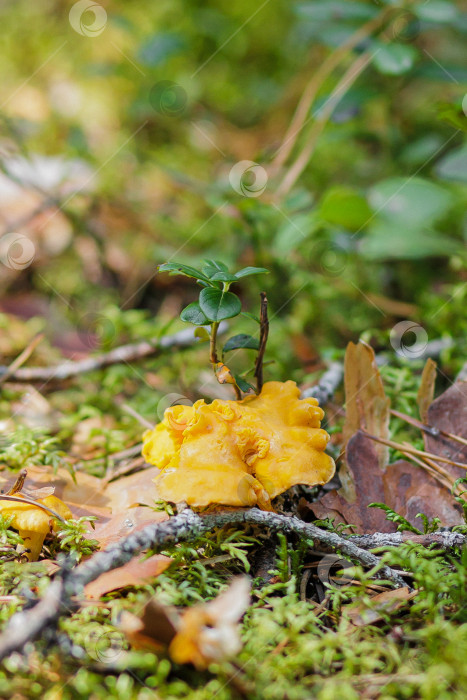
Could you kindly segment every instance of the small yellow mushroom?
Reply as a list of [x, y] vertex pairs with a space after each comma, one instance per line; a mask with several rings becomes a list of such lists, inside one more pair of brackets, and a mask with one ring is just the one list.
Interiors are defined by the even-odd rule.
[[[19, 535], [23, 538], [25, 547], [29, 550], [26, 554], [29, 561], [36, 561], [41, 551], [43, 543], [48, 533], [57, 528], [53, 516], [41, 508], [28, 502], [5, 500], [0, 497], [0, 515], [12, 518], [10, 526], [18, 531]], [[38, 499], [38, 503], [43, 504], [65, 519], [71, 518], [72, 514], [66, 504], [52, 494], [42, 499]], [[15, 493], [15, 497], [22, 498], [21, 493]]]
[[316, 485], [328, 482], [335, 473], [335, 462], [324, 452], [330, 436], [319, 426], [324, 414], [315, 398], [301, 400], [299, 390], [294, 381], [265, 383], [259, 396], [247, 397], [241, 401], [214, 400], [209, 406], [202, 399], [191, 406], [175, 406], [167, 409], [162, 422], [143, 436], [143, 455], [147, 461], [162, 470], [156, 481], [160, 497], [175, 503], [185, 501], [190, 505], [199, 507], [214, 504], [234, 506], [258, 506], [264, 509], [271, 509], [270, 500], [296, 484]]

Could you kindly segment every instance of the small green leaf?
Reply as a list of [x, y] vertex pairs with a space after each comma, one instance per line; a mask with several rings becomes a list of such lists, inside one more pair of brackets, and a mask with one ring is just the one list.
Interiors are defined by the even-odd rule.
[[414, 13], [423, 21], [435, 23], [455, 23], [459, 16], [459, 12], [454, 3], [446, 0], [431, 0], [427, 3], [422, 3], [418, 6], [414, 4]]
[[231, 282], [235, 282], [237, 281], [237, 277], [227, 272], [218, 272], [210, 278], [212, 282], [213, 281]]
[[385, 75], [401, 75], [407, 72], [413, 67], [418, 52], [412, 46], [408, 45], [392, 43], [393, 44], [380, 44], [372, 59], [374, 65], [379, 72]]
[[269, 274], [269, 271], [265, 268], [254, 267], [248, 266], [235, 273], [236, 278], [238, 279], [246, 276], [265, 273], [265, 274]]
[[180, 274], [194, 279], [208, 281], [208, 279], [205, 274], [193, 267], [178, 263], [165, 263], [159, 266], [159, 272], [168, 272], [173, 275]]
[[195, 329], [194, 333], [195, 337], [199, 338], [201, 342], [202, 341], [208, 341], [210, 340], [210, 336], [208, 332], [205, 327], [201, 326]]
[[446, 155], [436, 164], [435, 171], [438, 177], [445, 180], [463, 182], [467, 182], [467, 146], [463, 146], [451, 151]]
[[407, 531], [412, 532], [419, 535], [423, 534], [420, 530], [415, 527], [408, 521], [404, 517], [400, 515], [384, 503], [375, 502], [368, 504], [368, 507], [373, 508], [379, 508], [385, 512], [387, 520], [396, 524], [398, 532]]
[[242, 310], [241, 315], [254, 321], [258, 324], [260, 324], [260, 319], [255, 315], [249, 312], [245, 312], [243, 311]]
[[[180, 315], [181, 320], [199, 326], [203, 326], [209, 323], [208, 319], [200, 307], [200, 304], [197, 302], [193, 302], [183, 309]], [[207, 289], [202, 291], [208, 291]]]
[[320, 206], [320, 214], [323, 219], [328, 222], [351, 230], [356, 231], [365, 226], [372, 216], [372, 211], [364, 197], [355, 190], [349, 187], [343, 186], [336, 186], [328, 190], [324, 196]]
[[238, 334], [228, 339], [223, 348], [223, 352], [227, 352], [235, 349], [244, 348], [253, 349], [257, 350], [259, 347], [259, 340], [247, 334]]
[[246, 381], [241, 377], [239, 375], [235, 375], [235, 380], [238, 386], [243, 392], [247, 392], [252, 389], [253, 390], [255, 389], [254, 388], [251, 384]]
[[215, 322], [235, 316], [239, 314], [241, 310], [241, 304], [240, 300], [235, 294], [214, 288], [206, 288], [201, 291], [199, 299], [199, 305], [203, 313], [210, 321]]
[[214, 274], [221, 273], [228, 273], [228, 268], [223, 262], [210, 259], [206, 259], [204, 267], [203, 265], [202, 272], [211, 280]]

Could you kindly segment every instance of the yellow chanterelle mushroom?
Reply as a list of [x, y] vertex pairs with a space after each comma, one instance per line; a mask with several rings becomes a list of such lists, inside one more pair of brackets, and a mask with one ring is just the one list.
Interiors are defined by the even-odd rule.
[[214, 504], [233, 506], [258, 506], [265, 509], [270, 509], [270, 500], [294, 485], [301, 484], [312, 486], [328, 482], [335, 473], [334, 460], [324, 452], [330, 436], [319, 426], [324, 414], [315, 398], [301, 399], [299, 390], [293, 381], [266, 383], [258, 396], [247, 397], [241, 401], [214, 400], [210, 405], [201, 400], [192, 406], [178, 405], [167, 409], [162, 422], [143, 436], [143, 454], [147, 461], [162, 470], [156, 481], [161, 498], [175, 503], [184, 501], [190, 505], [199, 507]]
[[[11, 519], [10, 527], [16, 529], [24, 541], [24, 546], [29, 550], [26, 555], [30, 561], [37, 561], [44, 541], [48, 533], [56, 528], [56, 522], [53, 516], [39, 507], [27, 502], [4, 500], [0, 498], [0, 514]], [[72, 518], [72, 514], [68, 507], [59, 499], [52, 494], [42, 499], [38, 499], [38, 503], [41, 503], [65, 519]], [[18, 499], [22, 497], [20, 493], [14, 494]]]

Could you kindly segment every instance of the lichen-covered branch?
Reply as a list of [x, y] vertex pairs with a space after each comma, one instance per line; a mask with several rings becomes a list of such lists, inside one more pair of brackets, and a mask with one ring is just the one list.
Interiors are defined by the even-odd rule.
[[327, 404], [331, 399], [339, 386], [343, 380], [344, 372], [343, 364], [336, 362], [332, 362], [317, 384], [305, 390], [301, 393], [302, 398], [308, 398], [312, 397], [316, 398], [321, 406]]
[[[169, 336], [165, 336], [152, 342], [146, 341], [124, 345], [107, 352], [77, 361], [67, 361], [52, 367], [22, 367], [12, 371], [7, 367], [0, 367], [0, 379], [3, 375], [8, 374], [8, 380], [16, 382], [38, 382], [61, 381], [92, 371], [98, 370], [114, 364], [126, 363], [157, 355], [169, 349], [187, 347], [193, 345], [196, 341], [193, 329], [189, 328]], [[227, 324], [220, 323], [218, 334], [226, 330]]]
[[427, 547], [434, 544], [443, 549], [451, 549], [459, 546], [464, 546], [467, 542], [467, 536], [460, 533], [448, 531], [442, 531], [427, 534], [417, 535], [413, 533], [404, 533], [400, 532], [392, 533], [378, 533], [352, 536], [351, 539], [358, 547], [365, 549], [373, 549], [381, 547], [392, 547], [401, 545], [410, 541], [411, 542]]
[[[372, 553], [361, 548], [350, 538], [343, 537], [334, 532], [324, 530], [295, 518], [256, 509], [220, 512], [201, 516], [188, 509], [165, 522], [152, 524], [98, 553], [71, 571], [66, 566], [63, 578], [58, 578], [50, 585], [42, 599], [33, 607], [14, 614], [0, 637], [0, 660], [15, 651], [21, 651], [26, 643], [36, 640], [45, 628], [56, 624], [61, 614], [69, 612], [73, 606], [73, 598], [81, 594], [85, 585], [93, 581], [102, 574], [123, 565], [136, 555], [148, 549], [159, 551], [172, 544], [183, 541], [194, 541], [202, 534], [217, 527], [236, 524], [251, 524], [290, 533], [295, 533], [306, 539], [312, 539], [315, 546], [319, 543], [342, 553], [369, 568], [380, 565], [380, 559]], [[388, 567], [381, 567], [377, 576], [391, 581], [397, 587], [406, 585], [401, 576]]]

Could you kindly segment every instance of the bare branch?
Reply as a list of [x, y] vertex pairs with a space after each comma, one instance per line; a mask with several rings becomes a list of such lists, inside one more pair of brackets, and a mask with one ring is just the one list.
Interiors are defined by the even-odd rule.
[[272, 529], [296, 534], [305, 539], [312, 539], [315, 547], [319, 543], [336, 550], [367, 567], [380, 567], [376, 576], [391, 581], [397, 588], [407, 585], [397, 572], [386, 566], [381, 567], [381, 562], [376, 555], [357, 546], [351, 537], [343, 537], [332, 531], [326, 531], [295, 518], [256, 509], [219, 512], [201, 516], [186, 508], [181, 514], [161, 523], [154, 523], [96, 554], [72, 571], [65, 565], [63, 578], [54, 580], [47, 590], [43, 598], [33, 607], [13, 615], [0, 638], [0, 660], [15, 651], [21, 651], [26, 644], [38, 638], [46, 627], [56, 625], [59, 617], [73, 609], [73, 597], [81, 594], [85, 585], [93, 581], [102, 574], [125, 564], [134, 556], [148, 549], [159, 551], [169, 545], [183, 541], [194, 541], [202, 534], [218, 527], [235, 524], [252, 524]]
[[263, 364], [269, 331], [268, 308], [268, 300], [265, 292], [261, 292], [260, 321], [260, 337], [258, 353], [256, 361], [254, 375], [257, 380], [257, 390], [260, 394], [263, 384]]
[[[22, 367], [11, 372], [11, 368], [0, 367], [0, 381], [2, 376], [8, 373], [8, 380], [18, 382], [38, 382], [61, 381], [89, 372], [101, 369], [114, 364], [125, 363], [160, 354], [169, 349], [189, 347], [197, 341], [193, 330], [189, 327], [171, 336], [166, 336], [152, 342], [145, 341], [137, 343], [124, 345], [102, 354], [76, 361], [67, 361], [53, 367]], [[224, 332], [228, 324], [220, 324], [219, 332]]]

